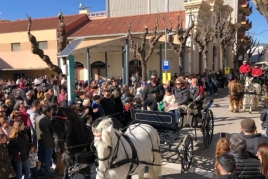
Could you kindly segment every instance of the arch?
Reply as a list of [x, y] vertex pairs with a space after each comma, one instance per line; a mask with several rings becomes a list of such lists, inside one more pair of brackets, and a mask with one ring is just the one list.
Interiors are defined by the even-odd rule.
[[96, 81], [99, 77], [100, 76], [104, 77], [106, 76], [105, 72], [106, 74], [106, 63], [105, 63], [101, 61], [96, 61], [92, 63], [91, 66], [91, 74], [93, 80], [94, 78]]
[[129, 75], [130, 77], [137, 72], [138, 72], [140, 76], [142, 72], [141, 63], [142, 62], [138, 59], [131, 59], [133, 60], [129, 61]]

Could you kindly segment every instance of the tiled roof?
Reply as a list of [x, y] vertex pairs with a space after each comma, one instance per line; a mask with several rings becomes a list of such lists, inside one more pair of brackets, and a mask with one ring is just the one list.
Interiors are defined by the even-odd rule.
[[[160, 15], [159, 22], [159, 28], [160, 30], [164, 30], [165, 26], [165, 24], [168, 29], [172, 25], [174, 29], [177, 24], [178, 20], [178, 15], [179, 17], [180, 15], [184, 22], [185, 22], [185, 12], [183, 11], [177, 11], [173, 12], [169, 12], [157, 14], [151, 14], [131, 16], [117, 17], [110, 18], [94, 19], [91, 20], [85, 24], [81, 25], [80, 27], [76, 27], [76, 30], [74, 31], [70, 34], [68, 34], [69, 37], [92, 36], [98, 35], [115, 34], [119, 34], [126, 33], [128, 28], [128, 24], [130, 21], [131, 25], [131, 32], [143, 32], [144, 30], [144, 26], [148, 27], [149, 31], [152, 31], [156, 23], [156, 18], [157, 20], [158, 15]], [[185, 23], [184, 24], [183, 26], [185, 26]]]
[[[19, 20], [7, 22], [0, 22], [0, 33], [5, 33], [20, 32], [27, 31], [28, 23], [28, 19], [24, 19], [26, 20]], [[40, 18], [36, 19], [32, 18], [32, 31], [39, 30], [57, 29], [59, 24], [58, 19], [57, 17], [51, 17], [47, 18]], [[88, 20], [88, 18], [86, 14], [79, 14], [75, 15], [64, 15], [64, 21], [66, 26], [70, 25], [78, 20], [81, 21], [81, 19], [85, 19]]]

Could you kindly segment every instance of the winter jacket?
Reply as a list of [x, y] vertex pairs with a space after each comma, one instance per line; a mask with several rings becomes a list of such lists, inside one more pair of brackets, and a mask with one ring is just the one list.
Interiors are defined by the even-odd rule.
[[99, 110], [95, 113], [93, 112], [91, 116], [92, 116], [92, 121], [94, 121], [98, 118], [104, 116], [104, 112], [103, 108], [101, 104], [97, 104], [94, 100], [91, 105], [92, 109], [98, 108], [97, 109]]
[[185, 87], [181, 89], [175, 89], [174, 94], [175, 92], [176, 103], [178, 103], [178, 105], [187, 105], [188, 103], [190, 94], [189, 89], [188, 89]]
[[12, 178], [10, 177], [15, 176], [15, 173], [13, 167], [12, 167], [8, 151], [7, 144], [0, 144], [0, 178], [3, 179]]
[[260, 172], [261, 164], [259, 160], [257, 159], [250, 158], [248, 153], [243, 153], [245, 154], [231, 154], [234, 156], [236, 165], [236, 169], [234, 173], [233, 172], [233, 176], [235, 176], [242, 179], [247, 179], [245, 178], [252, 179], [261, 179], [262, 177], [261, 173]]
[[259, 68], [253, 68], [251, 74], [253, 76], [257, 76], [258, 77], [262, 76], [263, 73], [261, 68], [257, 67]]
[[249, 135], [244, 135], [244, 134], [242, 131], [240, 134], [246, 141], [247, 147], [247, 151], [252, 152], [250, 153], [256, 154], [257, 152], [257, 148], [260, 143], [266, 143], [268, 142], [268, 138], [266, 136], [262, 136], [262, 134], [260, 133]]
[[247, 65], [241, 65], [239, 69], [240, 73], [249, 73], [251, 70], [250, 66], [246, 64]]
[[[143, 101], [148, 100], [154, 100], [154, 99], [158, 102], [162, 101], [164, 96], [165, 92], [164, 88], [162, 84], [158, 83], [154, 86], [153, 87], [151, 83], [145, 88], [144, 92]], [[154, 98], [152, 95], [154, 94], [157, 96]]]
[[29, 151], [28, 142], [26, 138], [26, 133], [23, 131], [22, 131], [18, 133], [18, 136], [19, 137], [10, 139], [10, 141], [8, 145], [8, 148], [9, 154], [13, 157], [11, 158], [14, 162], [14, 158], [17, 157], [17, 156], [20, 151], [20, 157], [21, 161], [24, 161], [28, 159], [29, 157]]
[[268, 109], [266, 108], [264, 109], [263, 109], [260, 116], [260, 120], [262, 121], [261, 126], [264, 128], [268, 128]]
[[101, 100], [101, 104], [104, 110], [105, 115], [111, 115], [117, 113], [116, 106], [113, 100], [108, 98], [102, 98]]

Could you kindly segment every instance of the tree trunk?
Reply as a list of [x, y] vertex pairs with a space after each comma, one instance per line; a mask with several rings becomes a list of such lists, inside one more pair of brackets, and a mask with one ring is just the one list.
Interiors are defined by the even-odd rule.
[[220, 61], [219, 59], [220, 63], [220, 69], [224, 70], [223, 69], [224, 62], [223, 64], [224, 56], [224, 50], [222, 46], [220, 46]]
[[207, 71], [207, 52], [202, 51], [204, 52], [202, 54], [203, 62], [203, 66], [205, 70], [206, 73]]
[[183, 52], [180, 52], [178, 60], [179, 60], [179, 74], [183, 76], [184, 75], [183, 62], [182, 61], [184, 60], [184, 56]]
[[142, 80], [148, 81], [147, 80], [147, 62], [143, 60], [142, 61]]

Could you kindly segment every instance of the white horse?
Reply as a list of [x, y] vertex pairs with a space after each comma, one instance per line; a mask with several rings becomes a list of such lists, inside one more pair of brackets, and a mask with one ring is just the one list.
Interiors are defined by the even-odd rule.
[[245, 84], [244, 96], [243, 103], [243, 108], [244, 112], [246, 108], [246, 104], [249, 104], [250, 107], [249, 111], [251, 114], [252, 110], [256, 110], [254, 109], [259, 106], [259, 100], [261, 97], [261, 86], [257, 83], [252, 83], [253, 77], [246, 77]]
[[159, 136], [157, 132], [152, 126], [144, 124], [134, 124], [129, 126], [124, 134], [113, 127], [113, 121], [109, 118], [100, 122], [96, 128], [92, 126], [92, 130], [94, 135], [94, 145], [96, 149], [99, 163], [97, 167], [96, 166], [97, 174], [96, 179], [107, 179], [105, 178], [114, 179], [126, 179], [128, 175], [138, 174], [139, 179], [144, 179], [144, 170], [145, 166], [149, 166], [149, 179], [158, 179], [161, 173], [161, 163], [160, 144], [160, 140]]

